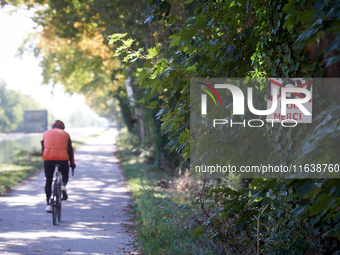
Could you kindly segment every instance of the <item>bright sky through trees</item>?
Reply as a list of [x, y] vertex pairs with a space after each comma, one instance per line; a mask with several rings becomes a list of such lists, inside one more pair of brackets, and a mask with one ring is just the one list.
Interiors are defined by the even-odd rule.
[[0, 33], [1, 37], [0, 46], [0, 80], [4, 80], [8, 89], [12, 89], [31, 96], [38, 101], [41, 105], [54, 114], [56, 118], [61, 118], [68, 115], [73, 112], [80, 111], [97, 115], [91, 111], [89, 107], [84, 104], [84, 96], [75, 94], [71, 96], [64, 93], [64, 90], [61, 85], [56, 85], [54, 89], [49, 85], [41, 85], [42, 81], [41, 70], [39, 66], [39, 59], [35, 58], [32, 54], [25, 53], [22, 58], [16, 56], [18, 48], [22, 43], [27, 33], [33, 32], [36, 25], [30, 18], [31, 13], [26, 10], [21, 10], [9, 16], [8, 12], [14, 8], [10, 6], [6, 6], [0, 9]]

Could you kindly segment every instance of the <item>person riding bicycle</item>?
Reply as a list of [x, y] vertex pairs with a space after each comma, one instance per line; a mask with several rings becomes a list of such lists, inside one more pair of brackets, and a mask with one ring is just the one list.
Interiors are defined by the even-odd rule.
[[63, 200], [67, 200], [68, 197], [66, 189], [66, 185], [68, 181], [69, 177], [69, 162], [71, 167], [73, 171], [76, 167], [74, 157], [74, 151], [72, 146], [72, 142], [69, 134], [64, 130], [65, 126], [63, 122], [59, 120], [55, 120], [52, 124], [52, 129], [46, 131], [43, 135], [43, 140], [41, 141], [42, 151], [42, 155], [44, 163], [45, 175], [46, 177], [45, 190], [47, 202], [46, 212], [52, 212], [52, 208], [50, 204], [51, 188], [56, 163], [60, 166], [60, 171], [62, 175], [62, 185], [61, 189], [63, 194]]

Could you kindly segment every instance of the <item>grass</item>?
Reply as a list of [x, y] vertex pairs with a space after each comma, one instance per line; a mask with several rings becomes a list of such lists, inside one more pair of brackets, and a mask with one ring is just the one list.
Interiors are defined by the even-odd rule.
[[139, 249], [142, 254], [186, 254], [218, 254], [215, 247], [212, 242], [205, 236], [196, 237], [193, 233], [190, 216], [190, 207], [187, 206], [185, 193], [178, 192], [176, 189], [162, 185], [173, 182], [173, 178], [165, 173], [158, 171], [154, 165], [144, 165], [139, 155], [144, 153], [140, 150], [140, 154], [136, 153], [131, 142], [131, 139], [127, 133], [121, 133], [117, 143], [119, 150], [115, 153], [120, 159], [128, 180], [128, 185], [132, 193], [133, 205], [136, 223], [134, 227], [137, 234], [136, 240], [140, 245]]
[[[40, 152], [29, 152], [20, 150], [15, 156], [15, 161], [11, 164], [0, 164], [0, 195], [4, 195], [7, 192], [13, 188], [13, 186], [27, 178], [31, 176], [43, 168], [43, 161]], [[86, 136], [80, 137], [72, 141], [73, 147], [75, 150], [86, 143], [86, 141], [99, 135], [103, 132], [102, 132]]]
[[32, 175], [43, 167], [43, 163], [41, 157], [27, 153], [29, 152], [21, 151], [16, 156], [17, 160], [12, 164], [4, 164], [0, 165], [0, 195], [4, 195], [8, 191], [16, 184], [27, 178]]

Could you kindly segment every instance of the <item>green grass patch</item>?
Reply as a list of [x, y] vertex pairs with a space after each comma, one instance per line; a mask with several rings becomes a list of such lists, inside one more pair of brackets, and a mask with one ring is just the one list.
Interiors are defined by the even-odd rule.
[[32, 155], [27, 152], [21, 151], [17, 157], [16, 155], [16, 161], [12, 164], [4, 164], [0, 165], [0, 195], [3, 195], [9, 190], [16, 184], [27, 178], [33, 174], [38, 171], [43, 167], [43, 163], [40, 156]]
[[138, 156], [144, 152], [140, 151], [138, 155], [132, 148], [134, 146], [129, 141], [125, 134], [119, 136], [118, 141], [119, 149], [115, 154], [120, 158], [128, 180], [128, 185], [133, 194], [132, 196], [136, 223], [135, 228], [137, 235], [137, 240], [140, 245], [140, 252], [143, 254], [186, 254], [218, 254], [210, 240], [202, 236], [198, 237], [195, 236], [191, 227], [190, 209], [186, 205], [186, 199], [184, 195], [167, 186], [173, 179], [172, 177], [163, 172], [158, 171], [154, 165], [145, 165]]

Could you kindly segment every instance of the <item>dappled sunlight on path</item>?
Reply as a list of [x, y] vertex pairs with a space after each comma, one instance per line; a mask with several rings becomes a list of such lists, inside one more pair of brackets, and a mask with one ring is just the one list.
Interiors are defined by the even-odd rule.
[[134, 250], [128, 244], [133, 241], [123, 225], [130, 219], [126, 212], [129, 208], [130, 202], [130, 195], [124, 183], [124, 177], [117, 165], [117, 160], [113, 154], [114, 148], [115, 129], [111, 129], [98, 137], [91, 140], [84, 146], [78, 149], [75, 154], [76, 162], [75, 176], [70, 178], [68, 186], [69, 199], [63, 202], [62, 215], [62, 221], [56, 226], [52, 225], [52, 216], [44, 211], [45, 205], [44, 183], [45, 179], [43, 172], [13, 191], [8, 196], [0, 197], [0, 254], [38, 254], [61, 254], [65, 253], [70, 254], [128, 254], [124, 251]]

